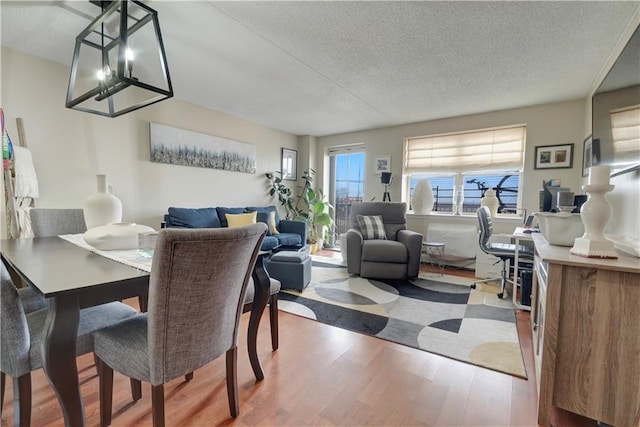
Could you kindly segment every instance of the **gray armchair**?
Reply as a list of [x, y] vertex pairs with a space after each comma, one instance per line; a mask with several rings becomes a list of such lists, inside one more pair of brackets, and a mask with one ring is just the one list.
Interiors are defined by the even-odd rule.
[[[423, 236], [418, 233], [406, 229], [406, 203], [378, 202], [363, 202], [352, 204], [346, 240], [347, 266], [349, 274], [357, 274], [363, 277], [390, 279], [413, 278], [418, 276], [419, 270]], [[384, 228], [385, 239], [366, 239], [358, 220], [358, 216], [374, 216], [381, 215]]]

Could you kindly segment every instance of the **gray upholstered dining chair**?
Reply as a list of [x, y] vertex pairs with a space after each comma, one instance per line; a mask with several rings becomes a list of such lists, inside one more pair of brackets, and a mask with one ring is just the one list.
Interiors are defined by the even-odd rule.
[[423, 235], [406, 229], [406, 203], [378, 202], [352, 203], [348, 229], [346, 236], [347, 269], [349, 274], [357, 274], [361, 277], [387, 279], [401, 279], [418, 277], [420, 262]]
[[[83, 233], [87, 230], [82, 209], [32, 208], [29, 213], [35, 238], [44, 237], [50, 237], [65, 234], [74, 234]], [[47, 302], [42, 296], [37, 294], [30, 286], [18, 288], [18, 291], [25, 313], [29, 313], [47, 307]]]
[[48, 237], [66, 234], [74, 234], [83, 233], [87, 230], [84, 218], [83, 209], [75, 208], [66, 209], [48, 208], [34, 208], [30, 210], [30, 216], [34, 237]]
[[[0, 374], [1, 384], [0, 409], [4, 400], [5, 374], [13, 377], [14, 389], [14, 425], [25, 426], [30, 425], [31, 407], [31, 372], [42, 367], [40, 347], [44, 336], [44, 326], [48, 310], [43, 308], [26, 314], [21, 299], [4, 263], [0, 262], [0, 357]], [[136, 310], [119, 302], [115, 302], [80, 310], [76, 350], [77, 355], [87, 354], [93, 350], [92, 332], [138, 314]], [[132, 392], [134, 400], [140, 399], [140, 383], [132, 382]]]
[[237, 342], [240, 317], [243, 309], [246, 291], [267, 227], [264, 223], [236, 228], [196, 229], [179, 229], [167, 228], [160, 230], [156, 243], [150, 277], [148, 312], [94, 333], [94, 340], [99, 372], [101, 425], [109, 425], [111, 421], [113, 374], [114, 369], [131, 378], [150, 382], [152, 387], [152, 410], [154, 426], [164, 426], [164, 383], [192, 372], [226, 353], [227, 391], [231, 415], [235, 418], [239, 413], [237, 382]]

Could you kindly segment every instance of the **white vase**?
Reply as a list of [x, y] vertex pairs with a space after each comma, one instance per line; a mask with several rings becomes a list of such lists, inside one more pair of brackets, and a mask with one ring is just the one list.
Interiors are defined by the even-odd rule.
[[97, 192], [86, 199], [83, 207], [85, 222], [88, 230], [97, 227], [114, 223], [120, 223], [122, 220], [122, 204], [120, 200], [109, 191], [109, 187], [106, 175], [96, 175], [97, 181]]
[[414, 189], [411, 201], [412, 205], [413, 212], [416, 214], [426, 214], [431, 213], [434, 201], [434, 198], [431, 186], [427, 179], [423, 179], [418, 181]]
[[452, 208], [453, 215], [461, 215], [463, 211], [464, 195], [464, 185], [454, 185], [452, 200], [453, 205]]
[[496, 217], [498, 212], [499, 205], [499, 201], [493, 189], [487, 189], [484, 196], [481, 200], [481, 206], [485, 206], [489, 209], [491, 217]]

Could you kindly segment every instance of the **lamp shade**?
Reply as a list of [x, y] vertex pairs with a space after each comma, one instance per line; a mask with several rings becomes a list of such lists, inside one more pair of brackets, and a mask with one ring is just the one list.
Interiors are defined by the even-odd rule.
[[112, 2], [97, 2], [103, 5], [103, 12], [89, 24], [76, 38], [66, 103], [66, 107], [86, 112], [111, 117], [115, 117], [172, 97], [173, 91], [163, 43], [156, 11], [137, 1], [116, 1]]

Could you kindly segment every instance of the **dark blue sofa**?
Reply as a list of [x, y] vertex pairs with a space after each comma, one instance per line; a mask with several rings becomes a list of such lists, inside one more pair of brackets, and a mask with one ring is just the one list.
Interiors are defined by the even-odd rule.
[[269, 226], [269, 220], [270, 212], [275, 212], [275, 226], [278, 232], [277, 234], [267, 233], [261, 247], [262, 250], [270, 250], [278, 246], [295, 247], [301, 247], [306, 244], [307, 226], [305, 221], [285, 220], [280, 220], [275, 206], [268, 206], [264, 207], [248, 207], [230, 208], [224, 207], [188, 208], [170, 207], [164, 217], [165, 227], [208, 228], [227, 227], [228, 225], [225, 214], [235, 214], [257, 211], [257, 221], [264, 222]]

